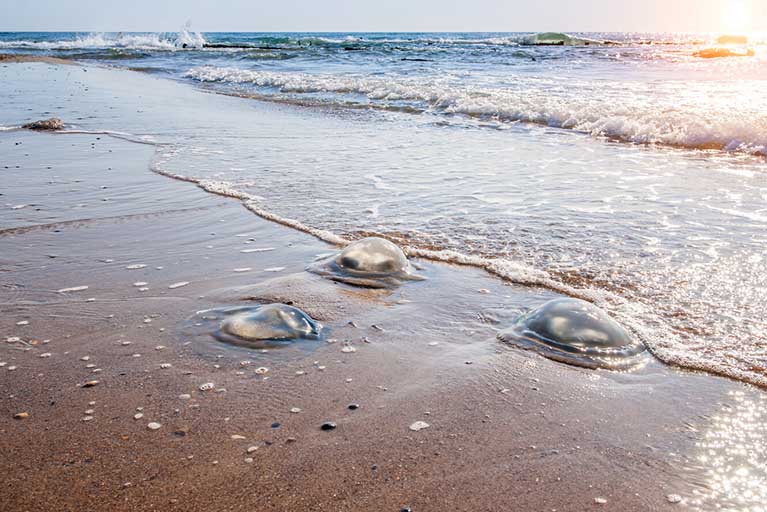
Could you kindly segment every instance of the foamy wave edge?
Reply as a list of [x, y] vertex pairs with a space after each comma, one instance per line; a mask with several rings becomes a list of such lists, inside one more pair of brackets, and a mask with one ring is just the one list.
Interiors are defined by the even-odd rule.
[[[198, 82], [256, 86], [289, 95], [317, 94], [361, 95], [372, 101], [363, 103], [366, 108], [406, 111], [399, 107], [398, 102], [412, 102], [410, 112], [458, 115], [476, 119], [489, 119], [511, 124], [518, 122], [570, 130], [596, 137], [638, 144], [646, 144], [696, 150], [715, 150], [767, 156], [767, 121], [734, 112], [703, 112], [672, 109], [651, 103], [621, 107], [616, 98], [606, 97], [598, 104], [589, 95], [597, 93], [587, 88], [581, 97], [563, 97], [555, 91], [524, 89], [518, 90], [461, 88], [439, 83], [434, 84], [379, 78], [245, 70], [236, 68], [203, 66], [189, 69], [183, 76]], [[294, 103], [286, 98], [264, 93], [257, 98], [261, 100]], [[338, 105], [349, 108], [350, 104], [345, 97]]]

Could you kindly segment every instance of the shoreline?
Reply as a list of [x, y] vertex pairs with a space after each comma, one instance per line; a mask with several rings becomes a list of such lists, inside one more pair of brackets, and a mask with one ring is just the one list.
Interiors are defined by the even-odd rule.
[[[707, 510], [707, 468], [698, 460], [699, 444], [716, 425], [710, 417], [732, 409], [738, 395], [763, 404], [763, 392], [739, 383], [652, 363], [634, 373], [622, 374], [569, 367], [499, 343], [493, 337], [518, 311], [557, 296], [553, 291], [503, 282], [479, 269], [422, 260], [426, 281], [406, 284], [391, 292], [375, 292], [332, 283], [304, 271], [306, 264], [332, 248], [312, 237], [253, 215], [235, 202], [148, 172], [151, 148], [92, 134], [43, 134], [20, 132], [0, 133], [0, 156], [11, 164], [2, 203], [27, 206], [12, 211], [19, 224], [55, 220], [47, 224], [0, 235], [3, 315], [0, 385], [4, 391], [0, 424], [4, 501], [26, 510], [113, 509], [208, 510], [212, 508], [275, 510], [419, 510], [598, 509], [602, 500], [623, 510], [675, 509], [669, 495], [681, 495], [688, 506]], [[257, 301], [293, 302], [327, 325], [335, 342], [264, 354], [216, 343], [207, 335], [187, 331], [196, 311]], [[419, 433], [407, 427], [417, 420], [431, 425]], [[320, 431], [323, 421], [337, 421], [335, 432]], [[259, 366], [269, 367], [268, 378], [253, 372]], [[214, 390], [200, 392], [199, 385], [213, 381]], [[62, 293], [57, 290], [82, 286], [89, 289]], [[162, 425], [156, 432], [146, 428], [154, 420]], [[359, 411], [346, 410], [349, 403], [360, 403]], [[30, 413], [24, 420], [12, 419], [18, 412]], [[342, 353], [344, 343], [357, 351]], [[100, 384], [81, 387], [91, 378]], [[254, 247], [270, 251], [242, 252]]]

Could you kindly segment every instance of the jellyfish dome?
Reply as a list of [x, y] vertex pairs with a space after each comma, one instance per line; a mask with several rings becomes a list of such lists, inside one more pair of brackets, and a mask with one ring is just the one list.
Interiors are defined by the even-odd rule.
[[273, 344], [287, 344], [300, 339], [319, 339], [322, 326], [298, 308], [282, 304], [268, 304], [260, 306], [233, 308], [223, 312], [223, 319], [218, 330], [214, 335], [220, 340], [234, 343], [259, 346]]
[[382, 238], [374, 237], [369, 237], [351, 243], [338, 253], [313, 263], [306, 269], [334, 280], [360, 286], [376, 288], [395, 287], [405, 280], [418, 280], [424, 278], [415, 274], [412, 266], [403, 252], [396, 244]]
[[550, 301], [519, 318], [511, 328], [501, 332], [498, 336], [501, 340], [527, 349], [534, 350], [551, 359], [566, 363], [589, 368], [603, 368], [617, 370], [626, 370], [637, 366], [646, 360], [646, 350], [644, 345], [633, 337], [617, 322], [601, 309], [586, 301], [569, 298], [563, 298]]

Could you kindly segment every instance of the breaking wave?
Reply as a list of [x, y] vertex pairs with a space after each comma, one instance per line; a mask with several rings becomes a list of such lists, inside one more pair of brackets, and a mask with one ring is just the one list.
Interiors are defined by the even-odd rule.
[[[671, 81], [656, 85], [652, 95], [647, 95], [643, 84], [624, 82], [605, 83], [573, 80], [563, 83], [553, 78], [519, 77], [508, 88], [471, 86], [449, 78], [410, 78], [403, 76], [379, 77], [256, 71], [236, 68], [207, 66], [192, 68], [184, 76], [199, 82], [252, 87], [270, 92], [275, 100], [312, 95], [342, 106], [358, 103], [368, 106], [431, 114], [456, 115], [508, 123], [523, 122], [576, 131], [593, 136], [640, 144], [654, 144], [691, 149], [732, 151], [764, 156], [767, 152], [767, 118], [761, 115], [767, 108], [754, 108], [754, 101], [765, 101], [749, 94], [749, 85], [745, 80], [736, 85], [744, 90], [742, 95], [731, 91], [725, 97], [704, 82], [691, 94], [685, 84]], [[700, 102], [700, 88], [712, 88], [707, 102]]]
[[23, 39], [0, 41], [0, 49], [60, 50], [103, 49], [158, 50], [176, 50], [182, 48], [202, 48], [206, 42], [201, 34], [184, 28], [177, 33], [92, 33], [64, 39], [50, 40]]

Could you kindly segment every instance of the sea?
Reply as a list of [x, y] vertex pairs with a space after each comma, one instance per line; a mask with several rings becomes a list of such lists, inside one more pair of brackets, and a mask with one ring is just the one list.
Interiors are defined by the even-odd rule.
[[[595, 302], [631, 329], [662, 362], [767, 386], [767, 34], [720, 39], [720, 34], [532, 33], [197, 33], [186, 28], [175, 33], [0, 33], [0, 53], [60, 57], [95, 67], [119, 68], [200, 89], [200, 103], [210, 94], [228, 96], [233, 114], [204, 114], [191, 103], [158, 105], [149, 122], [99, 112], [65, 120], [71, 128], [108, 131], [160, 141], [152, 170], [195, 182], [211, 192], [245, 198], [255, 213], [334, 242], [378, 234], [401, 244], [413, 256], [480, 267], [510, 283], [542, 287]], [[11, 130], [18, 125], [0, 97], [0, 129]], [[255, 104], [273, 104], [278, 115], [261, 116]]]

